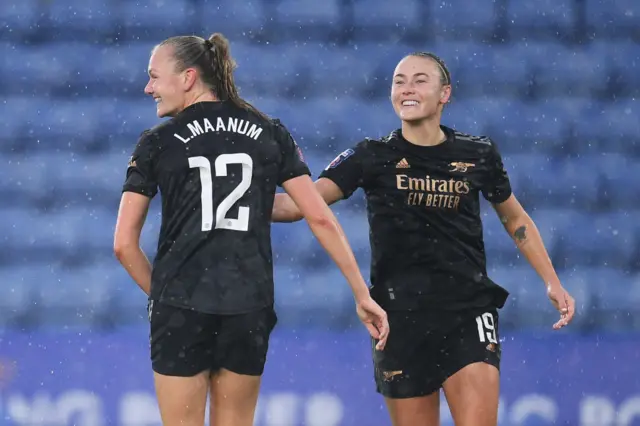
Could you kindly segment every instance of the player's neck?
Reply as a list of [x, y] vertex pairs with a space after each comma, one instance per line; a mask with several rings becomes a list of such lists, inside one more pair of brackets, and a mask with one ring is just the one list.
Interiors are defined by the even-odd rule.
[[402, 122], [402, 135], [407, 141], [415, 145], [424, 146], [433, 146], [441, 144], [446, 138], [445, 132], [441, 131], [439, 117], [435, 117], [432, 119], [424, 120], [417, 123]]
[[198, 102], [214, 102], [219, 100], [210, 90], [205, 90], [207, 91], [195, 92], [190, 95], [186, 96], [184, 109]]

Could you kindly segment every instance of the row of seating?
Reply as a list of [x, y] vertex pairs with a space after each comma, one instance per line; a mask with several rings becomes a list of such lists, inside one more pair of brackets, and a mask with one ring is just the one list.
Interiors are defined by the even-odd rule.
[[[593, 31], [606, 36], [637, 35], [640, 19], [635, 2], [631, 0], [550, 0], [538, 1], [534, 4], [514, 0], [473, 5], [464, 0], [397, 0], [391, 3], [385, 0], [328, 0], [320, 2], [313, 0], [256, 0], [240, 3], [233, 0], [155, 0], [143, 3], [118, 0], [105, 1], [93, 0], [67, 0], [63, 2], [43, 2], [39, 0], [11, 1], [0, 13], [0, 22], [7, 36], [17, 38], [42, 32], [69, 37], [80, 34], [100, 38], [107, 36], [153, 38], [170, 34], [217, 30], [236, 35], [266, 35], [272, 37], [286, 37], [294, 34], [309, 37], [326, 37], [336, 33], [369, 38], [385, 38], [409, 35], [421, 39], [430, 34], [446, 38], [488, 36], [498, 29], [509, 30], [517, 37], [523, 34], [562, 38], [573, 35], [576, 30]], [[63, 35], [59, 30], [63, 24], [65, 30]]]
[[[146, 321], [146, 297], [113, 258], [83, 267], [73, 268], [48, 264], [35, 264], [0, 268], [0, 327], [12, 324], [32, 325], [39, 323], [49, 326], [86, 326], [90, 327], [128, 324]], [[354, 321], [352, 297], [348, 286], [338, 270], [334, 267], [314, 271], [292, 265], [280, 265], [277, 260], [274, 270], [276, 289], [276, 305], [280, 326], [345, 326]], [[559, 272], [560, 279], [576, 300], [577, 312], [573, 328], [580, 330], [600, 329], [621, 330], [640, 330], [640, 274], [631, 274], [615, 269], [599, 267], [591, 268], [586, 267]], [[489, 268], [489, 276], [512, 293], [501, 313], [501, 329], [550, 327], [557, 319], [557, 315], [545, 295], [544, 287], [533, 269], [521, 262], [518, 266]]]
[[[507, 98], [482, 98], [453, 100], [446, 108], [443, 117], [443, 123], [466, 133], [488, 135], [496, 141], [503, 153], [534, 153], [554, 156], [576, 156], [585, 154], [618, 153], [633, 155], [640, 153], [640, 127], [638, 102], [632, 98], [605, 103], [586, 98], [564, 98], [527, 103]], [[0, 113], [5, 119], [0, 124], [0, 153], [41, 152], [45, 151], [86, 153], [113, 150], [129, 153], [142, 131], [159, 123], [152, 99], [125, 100], [117, 98], [42, 99], [23, 96], [6, 98], [0, 105]], [[314, 151], [331, 155], [356, 143], [366, 137], [377, 138], [388, 134], [400, 124], [389, 101], [370, 102], [350, 97], [317, 97], [293, 101], [280, 98], [248, 98], [259, 109], [282, 120], [306, 152]], [[64, 162], [74, 159], [67, 157]]]
[[[527, 203], [536, 206], [561, 206], [596, 210], [636, 208], [640, 205], [640, 199], [632, 195], [640, 189], [640, 162], [627, 156], [614, 154], [586, 155], [573, 159], [552, 158], [544, 155], [528, 154], [504, 154], [503, 159], [514, 189]], [[133, 149], [133, 143], [129, 151], [122, 150], [102, 155], [80, 155], [72, 153], [49, 153], [25, 157], [21, 154], [0, 156], [0, 198], [12, 200], [15, 206], [28, 206], [39, 200], [57, 198], [65, 204], [69, 200], [82, 204], [96, 206], [113, 204], [124, 181], [127, 162]], [[306, 153], [305, 159], [314, 176], [318, 175], [340, 151], [329, 151], [325, 149], [322, 154]]]
[[[108, 206], [74, 206], [52, 212], [40, 213], [35, 210], [15, 207], [0, 209], [0, 241], [4, 249], [0, 257], [0, 262], [7, 263], [29, 260], [64, 258], [71, 262], [88, 263], [95, 257], [111, 256], [114, 229], [117, 212], [117, 201]], [[637, 270], [640, 266], [640, 225], [636, 220], [639, 210], [617, 211], [596, 214], [549, 206], [527, 209], [537, 226], [551, 256], [561, 268], [583, 265], [611, 266]], [[280, 260], [296, 264], [306, 264], [311, 269], [321, 269], [328, 265], [329, 260], [306, 227], [304, 223], [274, 225], [272, 232], [275, 251]], [[351, 202], [338, 205], [335, 210], [353, 246], [358, 258], [368, 262], [369, 252], [369, 232], [363, 202], [357, 198]], [[519, 255], [512, 241], [494, 214], [485, 206], [483, 217], [483, 225], [487, 251], [491, 260], [500, 264], [512, 264], [517, 261]], [[160, 226], [160, 214], [155, 200], [142, 234], [142, 247], [152, 256], [155, 252]]]
[[[405, 55], [416, 50], [431, 50], [443, 58], [449, 67], [455, 86], [455, 92], [461, 96], [507, 96], [517, 98], [556, 98], [560, 96], [578, 96], [602, 98], [637, 97], [640, 93], [640, 44], [628, 42], [615, 44], [601, 42], [569, 47], [553, 43], [536, 43], [525, 41], [498, 46], [477, 43], [435, 42], [417, 47], [403, 44], [382, 45], [371, 41], [343, 47], [323, 43], [289, 42], [275, 44], [232, 42], [232, 53], [239, 65], [236, 75], [237, 84], [246, 92], [263, 96], [281, 96], [298, 99], [319, 95], [326, 96], [376, 98], [387, 97], [391, 86], [390, 80], [397, 62]], [[0, 78], [14, 80], [16, 84], [1, 86], [0, 92], [6, 95], [45, 94], [60, 96], [117, 96], [121, 98], [140, 96], [148, 80], [146, 69], [154, 43], [102, 46], [79, 42], [73, 43], [49, 43], [20, 48], [10, 43], [0, 44], [0, 55], [13, 58], [0, 64]]]

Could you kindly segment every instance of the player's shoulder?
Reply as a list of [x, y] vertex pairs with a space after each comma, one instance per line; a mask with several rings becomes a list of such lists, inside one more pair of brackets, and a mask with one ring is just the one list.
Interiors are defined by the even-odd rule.
[[460, 131], [460, 130], [445, 127], [446, 131], [453, 135], [454, 145], [459, 148], [470, 149], [482, 154], [487, 153], [495, 149], [495, 142], [491, 137], [484, 135], [476, 135]]
[[367, 137], [356, 144], [356, 148], [364, 151], [377, 151], [381, 149], [385, 149], [392, 146], [394, 141], [400, 137], [400, 131], [401, 130], [397, 129], [382, 137], [376, 138]]

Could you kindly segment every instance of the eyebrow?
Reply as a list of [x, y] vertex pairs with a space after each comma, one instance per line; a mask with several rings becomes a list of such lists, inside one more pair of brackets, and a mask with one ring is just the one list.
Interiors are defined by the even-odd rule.
[[[429, 77], [429, 75], [427, 73], [422, 72], [414, 74], [414, 77], [418, 76], [422, 76]], [[405, 78], [406, 76], [406, 75], [399, 73], [394, 76], [394, 78], [396, 77], [400, 77]]]

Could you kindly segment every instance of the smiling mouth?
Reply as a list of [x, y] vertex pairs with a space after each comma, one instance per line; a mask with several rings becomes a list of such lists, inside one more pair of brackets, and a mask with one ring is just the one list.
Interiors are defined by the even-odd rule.
[[401, 105], [404, 106], [418, 106], [419, 104], [419, 102], [418, 101], [408, 100], [407, 101], [403, 101]]

